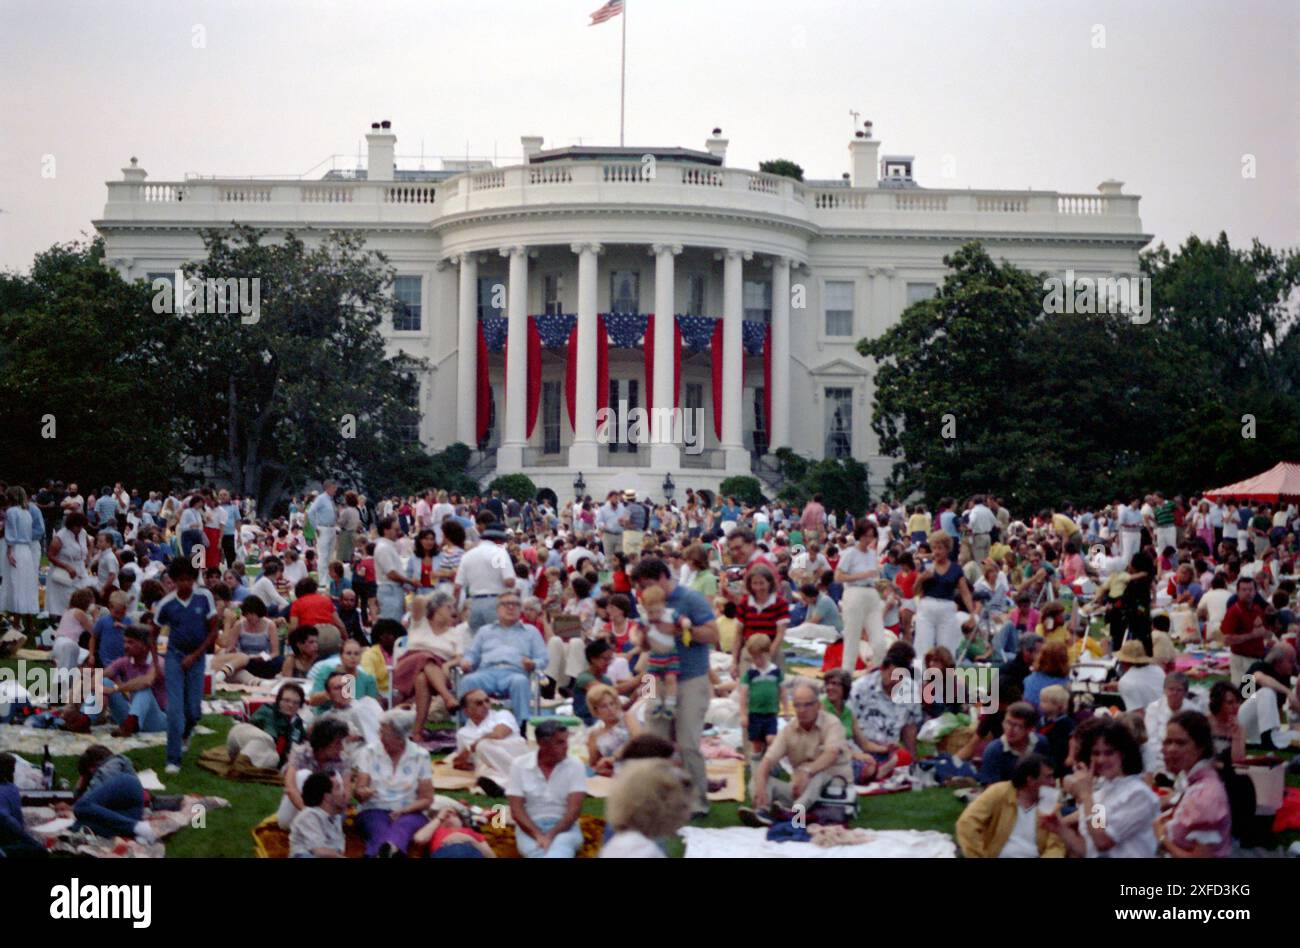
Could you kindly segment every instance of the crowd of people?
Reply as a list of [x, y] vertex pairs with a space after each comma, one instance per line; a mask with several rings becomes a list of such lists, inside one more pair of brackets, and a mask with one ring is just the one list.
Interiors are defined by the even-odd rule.
[[[354, 805], [367, 856], [487, 857], [493, 851], [457, 807], [437, 808], [425, 724], [432, 715], [457, 724], [452, 764], [492, 797], [506, 797], [521, 855], [571, 858], [583, 845], [580, 819], [589, 775], [613, 777], [604, 855], [663, 855], [665, 838], [710, 810], [704, 731], [736, 727], [749, 764], [752, 805], [739, 811], [747, 825], [773, 827], [827, 809], [844, 791], [926, 774], [977, 788], [954, 833], [966, 856], [1223, 856], [1249, 832], [1235, 763], [1250, 744], [1289, 747], [1300, 708], [1295, 689], [1295, 579], [1300, 520], [1295, 504], [1272, 507], [1150, 494], [1096, 509], [1052, 508], [1016, 517], [992, 495], [926, 504], [884, 501], [865, 511], [828, 511], [821, 502], [744, 504], [703, 491], [656, 503], [629, 490], [565, 501], [428, 492], [372, 502], [329, 481], [270, 517], [223, 489], [141, 493], [118, 484], [83, 498], [76, 484], [5, 488], [0, 608], [33, 637], [41, 613], [54, 624], [51, 653], [58, 668], [102, 667], [115, 735], [166, 731], [167, 774], [182, 770], [206, 686], [275, 684], [274, 699], [228, 733], [230, 755], [282, 774], [283, 799], [277, 815], [297, 857], [342, 855], [341, 815]], [[1226, 677], [1204, 696], [1178, 668], [1181, 644], [1231, 652]], [[94, 831], [117, 832], [140, 822], [127, 768], [96, 751], [95, 768], [110, 766], [123, 819], [82, 818]], [[925, 684], [978, 666], [997, 670], [994, 690], [958, 697]], [[941, 720], [959, 723], [939, 752], [921, 757], [926, 725]], [[94, 712], [70, 705], [63, 726], [88, 730]]]

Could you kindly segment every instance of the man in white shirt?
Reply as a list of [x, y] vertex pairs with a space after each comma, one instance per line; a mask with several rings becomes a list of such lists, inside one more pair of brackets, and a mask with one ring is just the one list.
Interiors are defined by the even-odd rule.
[[572, 571], [576, 569], [578, 563], [585, 559], [589, 560], [594, 566], [598, 560], [597, 555], [590, 550], [580, 541], [575, 547], [567, 552], [564, 557], [564, 565], [567, 570]]
[[1148, 706], [1163, 696], [1165, 673], [1159, 666], [1154, 664], [1141, 641], [1131, 638], [1125, 642], [1116, 656], [1121, 675], [1118, 685], [1118, 690], [1126, 709], [1143, 713]]
[[480, 542], [462, 556], [454, 581], [458, 592], [463, 591], [470, 604], [469, 626], [475, 633], [481, 626], [496, 621], [496, 598], [507, 589], [513, 589], [516, 584], [515, 571], [509, 555], [502, 545], [507, 537], [495, 522], [490, 522], [483, 529]]
[[417, 533], [426, 529], [436, 529], [433, 513], [435, 502], [435, 493], [429, 489], [418, 501], [415, 508], [415, 527]]
[[431, 517], [439, 546], [443, 543], [442, 526], [444, 521], [447, 517], [454, 516], [455, 509], [449, 501], [446, 491], [440, 491], [437, 496], [437, 503], [433, 506]]
[[1232, 593], [1227, 587], [1226, 580], [1222, 574], [1217, 573], [1211, 583], [1211, 588], [1203, 594], [1197, 606], [1197, 616], [1204, 624], [1204, 636], [1207, 641], [1216, 641], [1219, 637], [1221, 624], [1226, 613]]
[[596, 528], [600, 532], [606, 561], [612, 565], [614, 554], [623, 550], [624, 520], [627, 510], [618, 491], [610, 491], [605, 504], [598, 509], [596, 515]]
[[376, 596], [379, 606], [379, 617], [400, 621], [405, 613], [405, 591], [408, 586], [412, 589], [418, 588], [416, 582], [406, 575], [395, 541], [400, 532], [397, 517], [390, 515], [380, 519], [378, 525], [379, 537], [376, 542], [374, 558], [377, 588]]
[[313, 502], [307, 512], [316, 531], [317, 561], [318, 576], [324, 576], [333, 555], [337, 530], [337, 515], [333, 498], [337, 490], [336, 482], [327, 479], [324, 483], [322, 492]]
[[1130, 562], [1140, 546], [1142, 528], [1144, 521], [1144, 515], [1135, 502], [1133, 504], [1122, 506], [1118, 521], [1123, 554], [1125, 565]]
[[991, 533], [997, 524], [996, 518], [991, 509], [987, 506], [983, 495], [976, 495], [973, 499], [974, 503], [968, 514], [967, 520], [971, 535], [971, 551], [973, 559], [978, 563], [982, 563], [988, 557], [991, 546]]
[[505, 709], [492, 710], [489, 697], [485, 691], [477, 689], [466, 694], [461, 701], [468, 721], [456, 731], [457, 752], [452, 758], [452, 765], [458, 770], [471, 770], [476, 774], [480, 786], [489, 796], [498, 797], [505, 795], [503, 789], [515, 759], [529, 754], [529, 744], [520, 734], [518, 724], [512, 713]]
[[516, 828], [516, 841], [520, 854], [525, 858], [574, 858], [583, 841], [579, 818], [586, 793], [586, 769], [582, 762], [568, 755], [568, 729], [558, 720], [546, 720], [536, 726], [537, 750], [515, 760], [511, 766], [506, 790]]

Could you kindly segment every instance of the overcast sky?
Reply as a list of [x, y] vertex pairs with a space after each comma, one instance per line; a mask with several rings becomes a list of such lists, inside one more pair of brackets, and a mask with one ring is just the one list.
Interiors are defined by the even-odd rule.
[[[1296, 0], [893, 0], [627, 0], [627, 144], [700, 148], [714, 125], [731, 140], [727, 163], [752, 169], [760, 160], [782, 156], [800, 162], [809, 177], [834, 178], [847, 170], [852, 109], [873, 120], [884, 153], [913, 154], [918, 182], [929, 187], [1028, 188], [1090, 193], [1106, 177], [1125, 181], [1125, 192], [1140, 194], [1144, 229], [1169, 244], [1226, 229], [1234, 243], [1300, 244], [1300, 8]], [[620, 20], [586, 26], [599, 0], [0, 0], [0, 268], [27, 268], [35, 251], [90, 231], [107, 198], [104, 184], [135, 154], [154, 180], [176, 180], [187, 174], [318, 174], [332, 154], [351, 166], [371, 120], [390, 118], [398, 137], [399, 168], [418, 165], [402, 155], [519, 155], [521, 134], [542, 134], [548, 146], [617, 143]]]

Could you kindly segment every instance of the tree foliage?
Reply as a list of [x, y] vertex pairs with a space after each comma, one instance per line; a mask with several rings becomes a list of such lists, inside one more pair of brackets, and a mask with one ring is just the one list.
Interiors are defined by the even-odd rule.
[[724, 479], [719, 486], [719, 495], [724, 496], [732, 496], [743, 505], [752, 507], [763, 503], [765, 499], [761, 483], [756, 477], [745, 475], [736, 475]]
[[[1300, 439], [1295, 422], [1300, 406], [1300, 344], [1287, 305], [1300, 279], [1295, 253], [1277, 253], [1256, 243], [1249, 251], [1232, 250], [1223, 234], [1214, 244], [1192, 238], [1174, 255], [1162, 246], [1142, 256], [1143, 274], [1151, 280], [1152, 318], [1143, 324], [1121, 314], [1045, 314], [1043, 277], [992, 259], [978, 242], [965, 245], [944, 261], [951, 270], [935, 298], [910, 305], [897, 324], [878, 338], [859, 341], [858, 352], [877, 361], [873, 425], [885, 454], [896, 458], [887, 489], [900, 494], [919, 492], [929, 500], [990, 490], [1030, 510], [1066, 499], [1094, 504], [1155, 487], [1189, 493], [1248, 475], [1284, 457], [1300, 456]], [[1244, 415], [1256, 418], [1256, 439], [1242, 438]]]
[[789, 177], [797, 181], [804, 181], [804, 170], [799, 164], [787, 159], [774, 159], [759, 162], [759, 172]]
[[165, 486], [179, 471], [182, 454], [179, 428], [173, 418], [180, 382], [168, 357], [174, 338], [174, 327], [160, 323], [150, 306], [150, 296], [143, 283], [130, 284], [103, 263], [103, 239], [57, 245], [37, 256], [29, 274], [0, 273], [0, 478], [32, 485], [55, 477], [93, 489], [121, 480], [131, 487]]
[[498, 491], [504, 498], [512, 498], [522, 502], [536, 497], [537, 493], [536, 484], [526, 475], [517, 473], [498, 476], [490, 482], [487, 489]]

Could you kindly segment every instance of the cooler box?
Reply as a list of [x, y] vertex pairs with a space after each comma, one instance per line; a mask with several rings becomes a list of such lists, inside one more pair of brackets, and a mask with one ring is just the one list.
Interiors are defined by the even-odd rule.
[[1249, 758], [1236, 764], [1237, 771], [1250, 777], [1254, 785], [1257, 799], [1257, 807], [1256, 814], [1260, 816], [1273, 816], [1283, 803], [1285, 791], [1286, 759], [1270, 756]]

